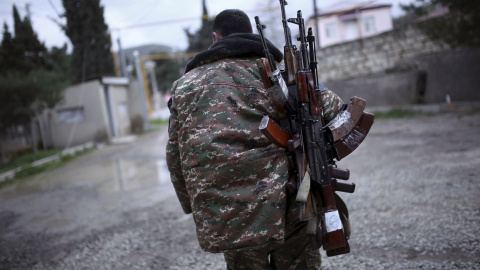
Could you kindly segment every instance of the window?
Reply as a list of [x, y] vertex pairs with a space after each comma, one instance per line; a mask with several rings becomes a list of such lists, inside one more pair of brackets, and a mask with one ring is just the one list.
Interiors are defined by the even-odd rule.
[[325, 23], [326, 37], [329, 38], [333, 38], [337, 36], [337, 24], [335, 22]]
[[358, 38], [358, 32], [357, 28], [358, 28], [356, 21], [357, 20], [347, 20], [343, 23], [345, 23], [345, 40], [347, 41], [354, 40]]
[[365, 20], [365, 28], [367, 33], [377, 32], [376, 31], [375, 17], [367, 17]]
[[76, 108], [72, 108], [62, 109], [57, 111], [58, 119], [60, 123], [69, 124], [81, 122], [85, 120], [85, 116], [83, 107], [74, 107]]

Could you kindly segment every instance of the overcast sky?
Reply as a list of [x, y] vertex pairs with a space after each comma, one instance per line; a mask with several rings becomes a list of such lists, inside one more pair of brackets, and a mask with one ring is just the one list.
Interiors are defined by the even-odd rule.
[[[183, 30], [187, 28], [193, 31], [199, 29], [202, 11], [201, 0], [101, 0], [101, 4], [104, 8], [106, 22], [111, 30], [115, 50], [118, 48], [117, 39], [121, 40], [122, 48], [128, 48], [140, 45], [151, 44], [162, 44], [181, 50], [187, 48], [187, 40]], [[71, 46], [68, 39], [54, 20], [64, 22], [59, 16], [64, 11], [61, 0], [0, 0], [0, 20], [7, 23], [10, 31], [13, 32], [13, 26], [12, 5], [15, 4], [22, 18], [27, 15], [27, 5], [29, 5], [34, 30], [38, 35], [39, 39], [49, 48], [53, 46], [61, 46], [67, 42], [71, 51]], [[253, 17], [267, 18], [272, 12], [280, 17], [279, 0], [206, 0], [209, 14], [214, 15], [225, 9], [236, 8], [244, 10], [250, 17], [253, 23]], [[297, 10], [302, 10], [303, 15], [306, 19], [313, 14], [313, 0], [287, 0], [288, 4], [286, 8], [287, 18], [296, 17]], [[399, 3], [409, 3], [415, 0], [381, 0], [373, 1], [349, 0], [358, 3], [372, 2], [378, 4], [392, 4], [392, 15], [396, 17], [402, 14]], [[325, 8], [342, 0], [316, 0], [318, 9]], [[267, 10], [270, 5], [275, 9]]]

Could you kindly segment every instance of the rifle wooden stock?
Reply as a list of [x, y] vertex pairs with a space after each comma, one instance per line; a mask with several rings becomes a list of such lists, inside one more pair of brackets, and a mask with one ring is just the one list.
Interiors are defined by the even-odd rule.
[[[287, 108], [288, 106], [292, 107], [293, 105], [289, 101], [287, 95], [289, 94], [285, 94], [282, 88], [281, 82], [273, 82], [270, 76], [273, 76], [273, 74], [267, 59], [262, 57], [261, 59], [257, 59], [257, 66], [259, 70], [264, 86], [273, 105], [277, 111], [283, 114], [287, 112]], [[282, 80], [284, 79], [280, 77]]]
[[[310, 107], [310, 113], [313, 115], [322, 116], [322, 110], [319, 105], [320, 104], [319, 99], [320, 96], [316, 93], [315, 86], [315, 80], [313, 76], [313, 73], [309, 72], [306, 77], [307, 79], [307, 84], [309, 88], [308, 88]], [[323, 125], [323, 117], [322, 120], [322, 127]]]
[[363, 141], [367, 135], [370, 129], [374, 122], [374, 115], [368, 112], [364, 112], [358, 123], [354, 128], [349, 135], [336, 142], [334, 145], [339, 159], [341, 159], [345, 157], [354, 151]]
[[273, 143], [278, 146], [283, 148], [287, 148], [287, 143], [291, 137], [289, 133], [283, 130], [274, 123], [268, 116], [264, 116], [259, 127], [259, 130]]
[[299, 102], [308, 102], [308, 90], [306, 73], [304, 72], [300, 72], [298, 73], [297, 74], [297, 90], [298, 92]]
[[315, 115], [317, 116], [321, 115], [321, 110], [318, 104], [318, 96], [315, 92], [313, 74], [308, 72], [298, 72], [297, 75], [297, 87], [299, 102], [310, 103], [310, 111], [311, 115]]
[[295, 58], [295, 48], [292, 46], [285, 46], [284, 49], [284, 56], [285, 70], [282, 75], [288, 87], [296, 84], [295, 78], [296, 80], [297, 66], [297, 62]]
[[328, 250], [346, 247], [347, 243], [346, 237], [345, 235], [338, 210], [335, 203], [333, 186], [331, 184], [327, 185], [321, 185], [321, 197], [323, 201], [323, 208], [324, 213], [322, 217], [322, 239], [324, 250]]
[[262, 80], [263, 83], [265, 88], [267, 89], [273, 86], [269, 76], [272, 72], [272, 71], [268, 63], [268, 60], [265, 58], [261, 58], [256, 60]]
[[346, 246], [341, 248], [331, 249], [326, 251], [327, 257], [330, 257], [345, 254], [350, 252], [350, 247], [347, 240], [346, 245]]

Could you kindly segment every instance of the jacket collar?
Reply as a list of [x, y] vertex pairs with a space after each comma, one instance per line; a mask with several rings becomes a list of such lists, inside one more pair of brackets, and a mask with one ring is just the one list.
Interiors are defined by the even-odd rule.
[[[219, 40], [211, 45], [209, 49], [198, 54], [191, 60], [187, 64], [185, 71], [186, 73], [197, 67], [220, 59], [245, 55], [256, 55], [263, 58], [265, 55], [261, 39], [259, 35], [246, 33], [238, 33], [236, 34], [232, 34]], [[269, 51], [275, 61], [280, 62], [283, 58], [282, 52], [273, 45], [270, 41], [266, 40]]]

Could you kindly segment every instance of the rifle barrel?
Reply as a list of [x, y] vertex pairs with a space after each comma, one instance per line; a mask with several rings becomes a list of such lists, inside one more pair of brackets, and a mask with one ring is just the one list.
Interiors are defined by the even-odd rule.
[[291, 32], [288, 26], [286, 17], [285, 6], [288, 3], [284, 0], [280, 0], [281, 9], [282, 15], [282, 21], [284, 30], [285, 40], [285, 47], [289, 47], [292, 46]]
[[272, 71], [277, 70], [276, 65], [272, 58], [267, 45], [266, 40], [263, 33], [263, 29], [267, 28], [266, 27], [266, 25], [261, 24], [260, 20], [258, 16], [255, 16], [255, 20], [257, 29], [261, 38], [262, 43], [264, 50], [265, 56], [267, 59], [269, 63], [270, 67]]

